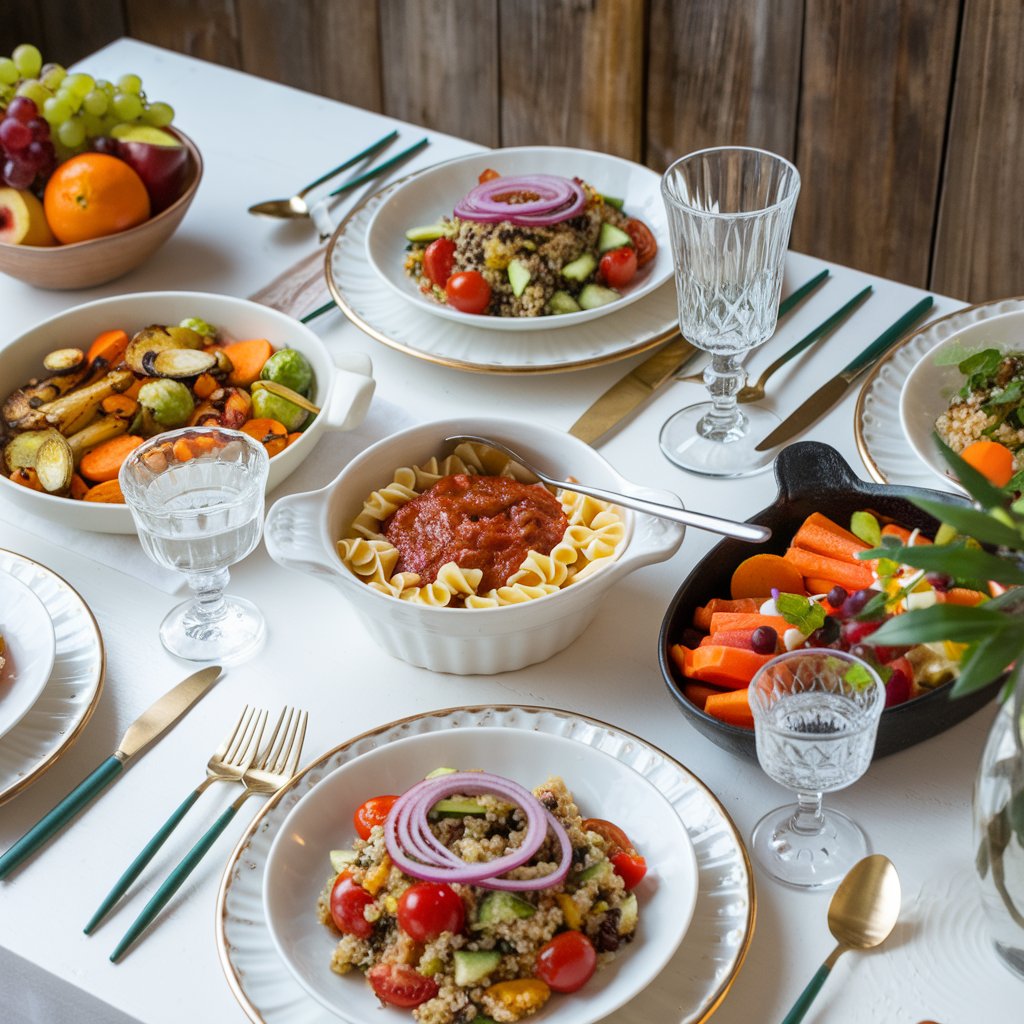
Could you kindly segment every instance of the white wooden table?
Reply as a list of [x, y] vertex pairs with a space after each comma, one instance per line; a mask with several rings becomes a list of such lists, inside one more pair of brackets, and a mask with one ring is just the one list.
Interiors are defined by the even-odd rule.
[[[223, 862], [247, 821], [238, 819], [149, 935], [119, 967], [108, 963], [109, 950], [142, 904], [134, 899], [97, 938], [80, 932], [113, 875], [150, 833], [153, 807], [168, 808], [198, 779], [211, 749], [246, 700], [274, 708], [293, 700], [312, 712], [307, 759], [368, 728], [420, 711], [485, 702], [539, 704], [585, 713], [635, 732], [681, 760], [714, 790], [745, 836], [762, 813], [788, 798], [753, 765], [739, 761], [698, 735], [678, 712], [661, 679], [657, 662], [657, 633], [670, 595], [715, 539], [691, 530], [674, 559], [631, 576], [611, 592], [584, 638], [546, 663], [498, 677], [440, 677], [391, 659], [380, 673], [380, 656], [337, 591], [320, 581], [281, 569], [260, 549], [232, 571], [234, 591], [259, 603], [271, 624], [267, 646], [259, 658], [232, 671], [194, 711], [68, 829], [0, 888], [0, 1018], [8, 1022], [243, 1022], [221, 971], [214, 945], [213, 906]], [[315, 233], [308, 224], [277, 224], [245, 215], [249, 203], [293, 190], [392, 125], [411, 143], [422, 129], [124, 39], [82, 62], [82, 68], [106, 77], [137, 70], [150, 96], [174, 102], [178, 124], [196, 140], [207, 164], [202, 188], [182, 227], [154, 259], [123, 280], [86, 293], [43, 292], [0, 278], [0, 321], [6, 338], [79, 301], [130, 291], [191, 288], [247, 296], [316, 246]], [[829, 801], [854, 816], [899, 869], [905, 898], [903, 924], [892, 942], [870, 956], [844, 956], [807, 1020], [967, 1023], [1019, 1019], [1021, 984], [996, 963], [984, 939], [971, 871], [970, 798], [975, 771], [994, 707], [940, 736], [875, 764], [864, 779]], [[52, 769], [0, 811], [0, 849], [5, 848], [113, 749], [126, 724], [185, 671], [157, 642], [157, 625], [176, 598], [90, 558], [87, 534], [74, 550], [43, 539], [0, 503], [0, 543], [64, 574], [94, 609], [108, 649], [107, 685], [101, 704], [80, 740]], [[565, 428], [632, 363], [622, 362], [582, 372], [521, 378], [466, 374], [416, 360], [372, 341], [335, 312], [315, 323], [331, 351], [363, 351], [373, 358], [380, 397], [405, 408], [413, 419], [436, 418], [455, 404], [468, 413], [515, 408], [521, 416]], [[757, 874], [757, 926], [746, 964], [714, 1020], [725, 1024], [780, 1020], [832, 945], [826, 926], [827, 896], [790, 891]], [[700, 394], [692, 384], [666, 386], [630, 424], [601, 445], [602, 454], [625, 475], [639, 483], [676, 490], [690, 507], [743, 517], [768, 504], [776, 493], [771, 473], [739, 481], [705, 481], [673, 468], [658, 451], [657, 430], [668, 415]], [[751, 365], [757, 370], [866, 283], [877, 293], [856, 319], [862, 333], [831, 342], [773, 380], [769, 400], [783, 415], [924, 293], [833, 265], [835, 283], [804, 306]], [[852, 436], [855, 389], [806, 435], [836, 446], [864, 476]], [[476, 148], [431, 132], [432, 145], [407, 167], [414, 169]], [[786, 269], [790, 289], [827, 264], [792, 254]], [[167, 844], [164, 863], [189, 848], [191, 831]], [[967, 942], [978, 949], [967, 967], [956, 951]], [[377, 683], [371, 690], [357, 684], [372, 665]], [[954, 311], [961, 303], [939, 298], [936, 314]], [[148, 893], [163, 875], [148, 874]]]

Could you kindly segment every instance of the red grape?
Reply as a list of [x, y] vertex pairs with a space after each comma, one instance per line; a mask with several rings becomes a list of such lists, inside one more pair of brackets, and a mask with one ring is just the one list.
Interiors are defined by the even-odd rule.
[[35, 179], [36, 173], [35, 169], [27, 164], [20, 158], [9, 157], [3, 164], [3, 179], [10, 187], [20, 190], [27, 189]]
[[39, 116], [39, 111], [34, 101], [27, 97], [23, 96], [15, 96], [10, 102], [7, 107], [7, 115], [25, 123]]
[[24, 150], [33, 139], [32, 132], [26, 124], [12, 117], [6, 117], [0, 124], [0, 142], [10, 155]]
[[847, 590], [841, 586], [836, 585], [826, 594], [826, 599], [831, 607], [837, 609], [842, 606], [849, 596]]
[[757, 628], [752, 632], [750, 640], [752, 648], [756, 654], [774, 654], [778, 640], [778, 635], [775, 629], [769, 626], [762, 626]]

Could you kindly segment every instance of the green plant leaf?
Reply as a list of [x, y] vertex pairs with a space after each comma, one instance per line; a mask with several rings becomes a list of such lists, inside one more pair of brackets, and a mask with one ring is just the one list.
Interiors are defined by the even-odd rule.
[[[999, 508], [1005, 505], [1007, 496], [1003, 491], [993, 485], [990, 481], [945, 444], [938, 435], [934, 434], [934, 439], [939, 447], [940, 453], [953, 470], [957, 478], [974, 500], [987, 509]], [[977, 539], [983, 539], [979, 535]]]
[[785, 593], [781, 593], [775, 600], [776, 607], [780, 615], [790, 624], [806, 635], [809, 635], [824, 624], [826, 613], [822, 605], [804, 596]]
[[940, 571], [958, 579], [991, 580], [1012, 585], [1024, 585], [1024, 568], [1011, 561], [978, 549], [967, 548], [959, 545], [918, 545], [911, 547], [901, 547], [897, 549], [879, 548], [866, 554], [892, 559], [903, 564], [929, 571]]
[[899, 646], [941, 641], [964, 643], [980, 642], [995, 634], [1018, 633], [1024, 646], [1024, 632], [1009, 617], [981, 606], [969, 607], [954, 605], [935, 605], [924, 609], [916, 609], [888, 620], [876, 631], [864, 639], [866, 643], [888, 646]]
[[976, 691], [999, 677], [1024, 651], [1024, 632], [1010, 620], [1006, 618], [1007, 628], [980, 640], [966, 652], [961, 662], [960, 674], [951, 691], [951, 697], [960, 697]]
[[1020, 547], [1024, 541], [1020, 533], [1001, 522], [994, 519], [987, 513], [977, 509], [930, 499], [914, 498], [913, 503], [919, 508], [940, 520], [953, 526], [960, 532], [971, 536], [984, 543], [1016, 549]]

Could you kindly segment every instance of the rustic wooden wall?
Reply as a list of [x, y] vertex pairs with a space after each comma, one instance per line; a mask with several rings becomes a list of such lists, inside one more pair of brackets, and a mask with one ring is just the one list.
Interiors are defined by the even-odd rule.
[[489, 145], [558, 144], [600, 149], [662, 169], [678, 155], [706, 145], [731, 143], [761, 146], [795, 159], [804, 181], [793, 234], [794, 248], [889, 277], [977, 301], [1024, 292], [1024, 175], [1024, 124], [1019, 97], [1024, 93], [1024, 5], [1016, 0], [595, 0], [35, 0], [27, 4], [8, 1], [0, 26], [0, 53], [23, 40], [35, 41], [48, 57], [68, 64], [121, 35], [128, 35]]

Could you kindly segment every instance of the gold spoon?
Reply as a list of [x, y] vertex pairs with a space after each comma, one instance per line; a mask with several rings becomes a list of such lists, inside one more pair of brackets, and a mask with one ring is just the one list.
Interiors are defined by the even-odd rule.
[[751, 543], [762, 543], [771, 538], [771, 529], [752, 523], [742, 523], [659, 503], [633, 495], [629, 495], [575, 482], [561, 481], [546, 475], [514, 450], [499, 442], [487, 438], [471, 435], [455, 435], [444, 438], [447, 443], [469, 442], [485, 446], [501, 452], [549, 486], [582, 494], [639, 511], [646, 514]]
[[[752, 385], [748, 384], [738, 391], [736, 397], [737, 401], [743, 403], [758, 401], [764, 398], [766, 393], [765, 386], [769, 378], [780, 368], [813, 343], [825, 337], [837, 328], [872, 292], [872, 286], [867, 286], [836, 312], [780, 356], [764, 370], [757, 382]], [[675, 379], [685, 382], [705, 384], [704, 372], [684, 376], [679, 376]]]
[[840, 883], [831, 900], [828, 913], [828, 927], [839, 944], [827, 958], [781, 1024], [798, 1024], [803, 1018], [840, 955], [851, 949], [865, 950], [878, 946], [889, 936], [898, 919], [901, 902], [901, 893], [899, 879], [894, 864], [884, 855], [876, 854], [864, 858], [854, 865]]

